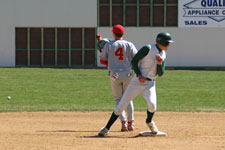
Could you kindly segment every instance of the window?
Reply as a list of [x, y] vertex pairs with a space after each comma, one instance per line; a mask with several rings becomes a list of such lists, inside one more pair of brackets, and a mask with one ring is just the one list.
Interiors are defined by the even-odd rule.
[[28, 44], [27, 39], [28, 41], [27, 35], [28, 37], [27, 33], [27, 29], [25, 28], [17, 28], [16, 31], [16, 64], [19, 65], [28, 65], [27, 56], [28, 53], [27, 52], [28, 47], [27, 42]]
[[30, 65], [41, 65], [41, 29], [39, 28], [31, 28], [30, 31]]
[[16, 36], [16, 66], [28, 66], [59, 67], [92, 66], [96, 66], [97, 59], [96, 54], [96, 40], [95, 42], [96, 28], [28, 28], [15, 28]]
[[71, 29], [71, 51], [72, 49], [71, 54], [71, 64], [74, 65], [78, 65], [82, 64], [82, 46], [83, 48], [82, 43], [82, 29], [80, 28], [75, 28]]
[[177, 6], [178, 0], [167, 0], [166, 15], [167, 13], [166, 18], [166, 26], [178, 26], [178, 20], [177, 22], [178, 18], [178, 4]]
[[56, 44], [55, 39], [56, 35], [55, 37], [55, 29], [53, 28], [45, 28], [44, 31], [44, 64], [48, 66], [54, 66], [55, 64], [55, 48]]
[[85, 52], [85, 64], [90, 65], [94, 62], [95, 62], [95, 46], [96, 42], [95, 37], [96, 33], [95, 35], [95, 30], [94, 30], [91, 28], [86, 28], [84, 29], [84, 33], [85, 39], [84, 37], [85, 43], [84, 41], [85, 49], [86, 49]]
[[140, 0], [139, 16], [139, 25], [142, 26], [151, 26], [151, 18], [152, 18], [150, 14], [151, 14], [151, 11], [152, 9], [149, 4], [150, 4], [150, 0]]
[[178, 0], [98, 0], [98, 26], [112, 26], [116, 24], [120, 24], [124, 26], [158, 26], [177, 26], [178, 18]]

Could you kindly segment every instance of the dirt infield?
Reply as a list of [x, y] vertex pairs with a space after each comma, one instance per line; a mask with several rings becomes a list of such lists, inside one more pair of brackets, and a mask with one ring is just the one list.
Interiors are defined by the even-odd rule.
[[146, 115], [145, 112], [135, 112], [135, 130], [132, 132], [120, 132], [120, 123], [118, 120], [112, 127], [108, 137], [102, 138], [96, 137], [97, 134], [101, 127], [105, 125], [112, 112], [21, 112], [19, 113], [0, 113], [0, 150], [108, 150], [156, 150], [225, 150], [225, 113], [186, 113], [164, 112], [157, 112], [154, 119], [157, 125], [160, 130], [167, 133], [168, 137], [135, 137], [139, 132], [149, 130], [145, 124], [145, 119]]

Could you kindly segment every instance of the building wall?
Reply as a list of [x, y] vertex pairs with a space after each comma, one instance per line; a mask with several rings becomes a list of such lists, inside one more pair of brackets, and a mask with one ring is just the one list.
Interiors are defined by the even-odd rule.
[[18, 27], [97, 27], [97, 0], [5, 0], [0, 2], [0, 19], [1, 23], [0, 30], [0, 67], [15, 67], [15, 28]]
[[[167, 28], [140, 28], [126, 27], [125, 32], [124, 39], [125, 39], [134, 43], [137, 49], [139, 49], [143, 46], [150, 43], [155, 43], [155, 38], [159, 32], [167, 32], [171, 33], [175, 43], [168, 49], [168, 53], [167, 66], [221, 66], [225, 67], [225, 58], [224, 60], [225, 52], [224, 44], [225, 34], [225, 28]], [[112, 34], [109, 28], [98, 28], [98, 33], [102, 33], [102, 36], [112, 38]]]
[[[97, 28], [97, 32], [102, 34], [105, 37], [113, 38], [109, 27], [97, 27], [97, 4], [97, 0], [2, 0], [0, 3], [0, 19], [1, 23], [0, 30], [0, 67], [15, 67], [15, 28], [18, 27], [83, 27], [81, 28], [90, 27]], [[225, 28], [185, 28], [169, 27], [165, 28], [153, 27], [152, 28], [146, 27], [126, 27], [126, 33], [124, 38], [134, 43], [139, 50], [142, 46], [148, 43], [154, 43], [156, 34], [162, 31], [166, 31], [171, 33], [175, 41], [175, 42], [168, 51], [168, 55], [167, 66], [225, 66], [225, 58], [224, 60], [225, 53], [224, 46], [225, 32]]]
[[15, 43], [14, 26], [13, 13], [14, 9], [12, 7], [13, 2], [9, 0], [7, 0], [0, 3], [0, 19], [1, 23], [0, 30], [0, 66], [5, 66], [9, 67], [11, 66], [15, 66]]
[[21, 26], [44, 27], [96, 27], [97, 25], [97, 0], [11, 0], [9, 1], [13, 1], [14, 11], [14, 22], [15, 26], [19, 27]]

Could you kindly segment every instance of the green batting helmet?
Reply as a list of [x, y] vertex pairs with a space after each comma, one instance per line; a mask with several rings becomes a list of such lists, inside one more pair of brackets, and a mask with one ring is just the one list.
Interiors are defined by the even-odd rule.
[[173, 41], [171, 36], [170, 33], [166, 32], [162, 32], [158, 34], [156, 39], [156, 43], [158, 43], [164, 46], [166, 46], [170, 43], [171, 43], [175, 42]]

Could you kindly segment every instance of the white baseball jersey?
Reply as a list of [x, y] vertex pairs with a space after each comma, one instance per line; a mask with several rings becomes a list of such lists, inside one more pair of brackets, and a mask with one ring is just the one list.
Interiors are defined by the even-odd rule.
[[106, 44], [105, 45], [102, 51], [100, 58], [103, 60], [108, 61], [108, 68], [109, 70], [114, 72], [117, 71], [130, 71], [132, 67], [131, 62], [132, 59], [137, 52], [137, 50], [133, 44], [132, 43], [125, 40], [114, 40], [112, 41], [111, 41]]
[[157, 64], [156, 57], [155, 59], [156, 54], [160, 54], [160, 55], [163, 59], [163, 62], [166, 58], [166, 52], [163, 50], [159, 53], [159, 51], [156, 46], [155, 44], [151, 45], [148, 45], [148, 46], [150, 50], [148, 54], [142, 59], [140, 61], [138, 66], [141, 72], [142, 76], [146, 77], [147, 78], [154, 79], [154, 80], [156, 79], [157, 71]]

